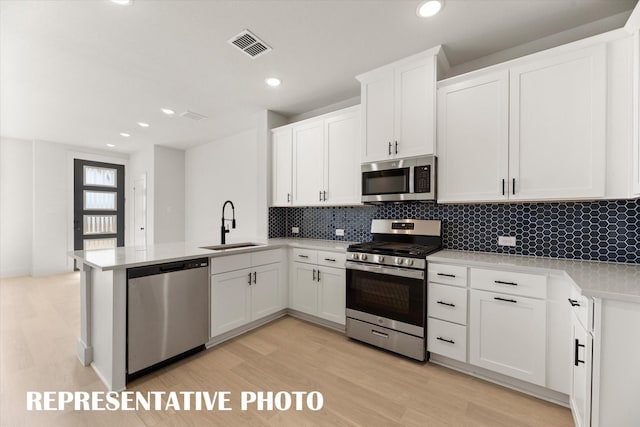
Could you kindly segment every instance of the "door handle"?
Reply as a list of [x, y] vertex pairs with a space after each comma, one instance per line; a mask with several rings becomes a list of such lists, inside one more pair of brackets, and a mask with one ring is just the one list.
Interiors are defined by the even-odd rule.
[[395, 154], [398, 154], [398, 142], [396, 139], [395, 144]]
[[374, 335], [383, 338], [388, 339], [389, 337], [389, 335], [372, 329], [371, 332]]
[[313, 269], [313, 281], [316, 281], [316, 271], [317, 270]]
[[576, 300], [569, 298], [568, 300], [571, 306], [574, 307], [580, 307], [580, 303]]
[[513, 303], [517, 303], [517, 301], [513, 299], [509, 299], [498, 297], [494, 297], [494, 300], [502, 301], [507, 302]]
[[253, 272], [253, 283], [256, 284], [257, 282], [257, 272]]
[[515, 190], [516, 180], [514, 177], [512, 180], [512, 194], [515, 195]]
[[248, 274], [248, 283], [251, 287], [252, 282], [251, 277], [252, 273], [250, 271]]
[[290, 202], [290, 193], [287, 193], [287, 202]]
[[442, 301], [437, 301], [437, 304], [439, 304], [451, 307], [455, 307], [455, 304], [449, 303]]
[[509, 282], [497, 280], [494, 280], [494, 283], [499, 284], [515, 286], [518, 286], [518, 284], [514, 282]]
[[585, 346], [584, 344], [580, 344], [578, 339], [576, 337], [575, 341], [574, 350], [574, 366], [579, 366], [580, 363], [585, 363], [585, 361], [579, 359], [578, 351], [580, 347], [584, 348]]
[[326, 201], [326, 191], [321, 192], [323, 193], [323, 201]]
[[438, 276], [442, 276], [446, 277], [455, 278], [456, 276], [452, 274], [441, 273], [437, 273]]
[[388, 144], [388, 154], [391, 155], [392, 153], [391, 149], [391, 145], [392, 145], [390, 141]]
[[502, 179], [502, 194], [504, 197], [505, 193], [505, 179]]
[[437, 340], [445, 342], [452, 344], [455, 344], [455, 341], [448, 339], [447, 339], [440, 337], [436, 337]]
[[319, 201], [322, 201], [322, 191], [319, 191]]
[[320, 282], [320, 271], [318, 268], [317, 273], [317, 281]]

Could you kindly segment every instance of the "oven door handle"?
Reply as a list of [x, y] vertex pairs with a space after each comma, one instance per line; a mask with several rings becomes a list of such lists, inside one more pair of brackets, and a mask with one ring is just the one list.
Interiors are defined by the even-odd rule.
[[348, 269], [369, 272], [383, 274], [408, 278], [419, 279], [424, 279], [424, 271], [422, 270], [408, 269], [392, 267], [387, 267], [376, 265], [362, 264], [350, 261], [346, 261], [346, 268]]

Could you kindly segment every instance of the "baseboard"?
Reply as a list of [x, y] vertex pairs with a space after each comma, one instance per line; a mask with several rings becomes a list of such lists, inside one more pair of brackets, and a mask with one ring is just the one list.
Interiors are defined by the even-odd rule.
[[287, 309], [283, 309], [272, 314], [256, 320], [227, 332], [211, 338], [205, 345], [207, 349], [236, 337], [273, 321], [286, 315], [287, 315]]
[[564, 407], [569, 408], [569, 396], [565, 394], [540, 386], [523, 381], [504, 375], [439, 355], [431, 353], [429, 362], [443, 366], [502, 386]]
[[345, 334], [345, 325], [330, 321], [311, 315], [292, 309], [288, 309], [287, 314], [293, 317], [316, 324]]
[[90, 365], [93, 360], [93, 348], [86, 345], [82, 339], [78, 338], [77, 343], [77, 356], [84, 367]]

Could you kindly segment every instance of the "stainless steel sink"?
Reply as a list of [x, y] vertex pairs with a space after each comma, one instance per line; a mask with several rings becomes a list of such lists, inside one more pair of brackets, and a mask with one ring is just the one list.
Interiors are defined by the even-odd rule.
[[261, 246], [261, 244], [248, 242], [241, 242], [243, 243], [224, 244], [209, 246], [201, 247], [199, 248], [217, 251], [222, 250], [234, 249], [250, 247]]

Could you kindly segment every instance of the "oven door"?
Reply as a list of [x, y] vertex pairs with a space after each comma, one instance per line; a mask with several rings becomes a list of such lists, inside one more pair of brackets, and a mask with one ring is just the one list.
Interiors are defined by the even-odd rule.
[[346, 297], [347, 317], [351, 313], [352, 317], [365, 321], [371, 322], [409, 333], [420, 335], [424, 334], [426, 303], [426, 284], [424, 270], [417, 270], [364, 264], [347, 261]]

